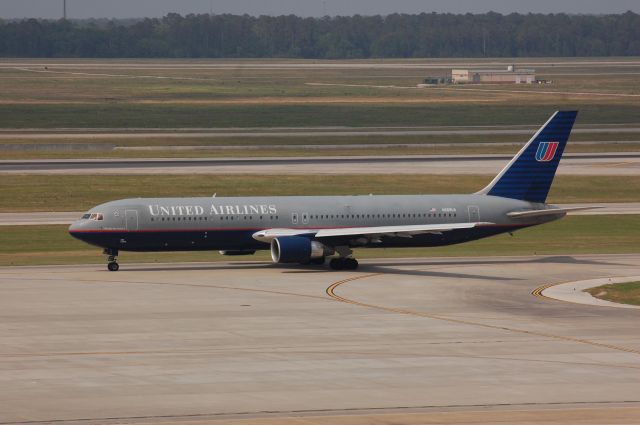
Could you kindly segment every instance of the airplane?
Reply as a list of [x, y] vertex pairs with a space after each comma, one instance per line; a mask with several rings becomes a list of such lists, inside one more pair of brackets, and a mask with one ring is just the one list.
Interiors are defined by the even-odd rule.
[[273, 263], [324, 264], [330, 255], [329, 267], [335, 270], [355, 270], [359, 263], [353, 256], [353, 248], [370, 247], [430, 247], [462, 243], [538, 225], [559, 219], [571, 211], [590, 207], [559, 208], [545, 203], [551, 185], [577, 115], [577, 111], [558, 111], [544, 124], [496, 177], [483, 189], [473, 194], [439, 195], [224, 197], [165, 198], [143, 198], [118, 200], [97, 205], [69, 226], [69, 233], [75, 238], [104, 249], [110, 271], [120, 270], [116, 259], [120, 251], [192, 251], [217, 250], [224, 255], [251, 255], [260, 250], [270, 250]]

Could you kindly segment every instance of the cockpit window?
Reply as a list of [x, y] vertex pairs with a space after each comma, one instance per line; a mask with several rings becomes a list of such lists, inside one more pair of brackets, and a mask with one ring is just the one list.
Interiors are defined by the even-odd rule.
[[80, 218], [83, 219], [89, 219], [91, 214], [87, 214], [89, 213], [85, 214]]
[[[104, 220], [103, 214], [101, 213], [91, 213], [93, 214], [89, 214], [89, 219], [94, 220], [98, 220], [96, 221], [103, 220]], [[86, 213], [85, 215], [87, 215]]]

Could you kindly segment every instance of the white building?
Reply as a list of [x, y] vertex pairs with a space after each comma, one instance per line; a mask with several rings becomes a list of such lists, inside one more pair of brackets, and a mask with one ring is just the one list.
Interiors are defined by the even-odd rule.
[[452, 79], [455, 84], [481, 83], [490, 84], [531, 84], [536, 82], [535, 70], [531, 69], [517, 69], [512, 65], [503, 70], [477, 69], [452, 69]]

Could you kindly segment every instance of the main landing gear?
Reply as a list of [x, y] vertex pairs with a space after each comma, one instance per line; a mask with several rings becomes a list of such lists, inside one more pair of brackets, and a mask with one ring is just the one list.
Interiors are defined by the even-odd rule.
[[336, 270], [356, 270], [359, 264], [357, 260], [353, 258], [346, 258], [338, 257], [340, 258], [335, 258], [330, 261], [329, 265], [331, 269]]
[[114, 249], [113, 249], [108, 248], [104, 249], [103, 253], [108, 256], [107, 259], [108, 262], [107, 267], [109, 271], [118, 271], [119, 269], [119, 265], [117, 262], [118, 250]]
[[331, 259], [329, 263], [330, 268], [334, 270], [356, 270], [358, 267], [358, 261], [352, 257], [353, 251], [349, 247], [345, 246], [341, 246], [334, 248], [340, 257]]

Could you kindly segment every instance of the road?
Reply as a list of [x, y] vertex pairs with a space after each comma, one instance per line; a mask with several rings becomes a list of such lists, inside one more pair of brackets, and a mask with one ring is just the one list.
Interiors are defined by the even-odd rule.
[[[19, 140], [24, 139], [35, 140], [114, 139], [186, 139], [209, 138], [255, 138], [276, 137], [280, 138], [327, 137], [402, 136], [485, 136], [508, 135], [533, 135], [538, 127], [534, 126], [505, 126], [509, 128], [494, 127], [484, 128], [480, 127], [466, 128], [383, 128], [377, 127], [345, 128], [327, 127], [323, 128], [247, 129], [165, 129], [158, 128], [150, 129], [10, 129], [0, 130], [0, 140]], [[607, 126], [596, 127], [590, 126], [571, 130], [575, 134], [635, 134], [640, 133], [640, 127]]]
[[[155, 159], [39, 160], [8, 160], [0, 161], [0, 173], [45, 174], [69, 173], [74, 174], [179, 174], [183, 173], [218, 174], [389, 174], [479, 174], [490, 175], [497, 174], [513, 156], [493, 153], [484, 155], [426, 155], [404, 156], [351, 156], [285, 157], [225, 158], [203, 159], [196, 158], [180, 159]], [[625, 152], [621, 153], [583, 153], [565, 154], [558, 174], [585, 175], [640, 175], [640, 152]]]
[[[562, 302], [531, 295], [539, 285], [577, 280], [640, 275], [640, 255], [609, 255], [376, 260], [363, 261], [359, 272], [331, 272], [319, 267], [279, 267], [259, 262], [128, 265], [123, 254], [121, 272], [108, 273], [103, 265], [0, 268], [0, 341], [0, 402], [2, 423], [173, 423], [193, 421], [208, 425], [212, 420], [294, 424], [403, 423], [454, 423], [539, 423], [544, 417], [552, 423], [634, 423], [640, 423], [640, 311]], [[317, 418], [329, 415], [351, 415], [346, 417]]]

